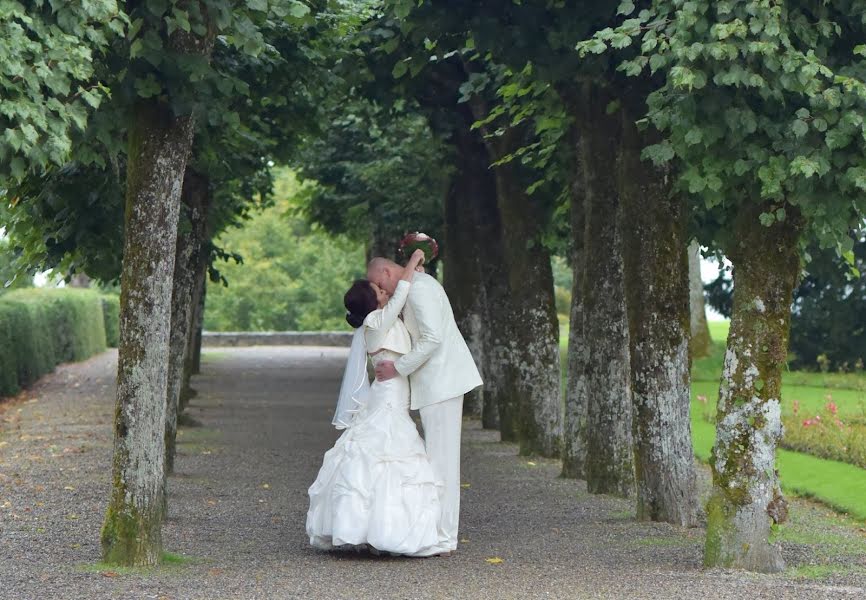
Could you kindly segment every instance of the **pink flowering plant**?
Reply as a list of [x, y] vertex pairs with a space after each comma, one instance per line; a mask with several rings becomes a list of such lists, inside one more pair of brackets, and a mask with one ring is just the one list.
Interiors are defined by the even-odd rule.
[[783, 418], [785, 431], [781, 446], [788, 449], [807, 453], [816, 456], [845, 462], [866, 468], [866, 423], [856, 419], [849, 421], [840, 418], [838, 406], [833, 400], [831, 395], [827, 395], [823, 410], [815, 414], [802, 414], [800, 403], [796, 398], [792, 403], [792, 415]]

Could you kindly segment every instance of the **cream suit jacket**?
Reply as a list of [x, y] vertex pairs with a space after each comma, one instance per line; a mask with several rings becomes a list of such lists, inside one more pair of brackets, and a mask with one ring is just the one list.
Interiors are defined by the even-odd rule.
[[404, 321], [412, 339], [412, 351], [395, 361], [395, 368], [401, 375], [409, 376], [411, 391], [411, 408], [416, 410], [435, 403], [460, 396], [481, 385], [482, 380], [466, 343], [455, 322], [451, 305], [445, 291], [436, 279], [424, 273], [416, 273], [409, 291], [409, 297], [403, 311]]

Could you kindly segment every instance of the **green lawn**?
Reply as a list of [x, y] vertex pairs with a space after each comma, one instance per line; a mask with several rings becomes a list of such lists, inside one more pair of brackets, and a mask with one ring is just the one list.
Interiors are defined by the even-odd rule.
[[[777, 464], [784, 489], [787, 493], [812, 498], [862, 521], [866, 519], [866, 470], [850, 464], [816, 457], [807, 454], [780, 449], [777, 455]], [[782, 409], [785, 416], [793, 415], [794, 399], [799, 403], [799, 415], [806, 418], [823, 412], [829, 396], [838, 407], [838, 415], [844, 420], [866, 422], [866, 375], [861, 373], [831, 374], [805, 372], [785, 372], [783, 376], [783, 392]], [[708, 461], [715, 437], [715, 408], [729, 322], [710, 322], [710, 331], [714, 342], [711, 356], [694, 361], [692, 372], [692, 393], [691, 414], [693, 442], [696, 454], [702, 461]], [[562, 330], [561, 347], [564, 355], [567, 348], [568, 327], [564, 326]], [[697, 399], [704, 396], [706, 402]]]

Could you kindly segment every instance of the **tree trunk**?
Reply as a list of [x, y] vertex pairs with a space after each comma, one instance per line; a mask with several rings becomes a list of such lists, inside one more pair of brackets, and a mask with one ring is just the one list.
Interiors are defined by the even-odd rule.
[[[453, 140], [456, 151], [455, 174], [445, 200], [445, 242], [443, 252], [446, 265], [444, 272], [444, 285], [454, 310], [455, 318], [486, 384], [488, 377], [484, 371], [486, 350], [484, 330], [490, 326], [483, 271], [496, 257], [491, 255], [487, 246], [479, 244], [478, 238], [477, 205], [484, 198], [495, 198], [495, 185], [489, 167], [489, 161], [486, 149], [477, 135], [469, 130], [467, 126], [456, 131]], [[479, 388], [466, 394], [463, 406], [465, 415], [481, 418], [483, 409], [483, 388]]]
[[798, 247], [800, 228], [799, 217], [789, 205], [787, 218], [768, 227], [760, 225], [759, 214], [774, 210], [769, 205], [740, 210], [735, 223], [735, 245], [726, 252], [734, 265], [734, 291], [732, 317], [719, 393], [716, 440], [712, 455], [713, 489], [707, 508], [708, 524], [704, 559], [707, 566], [735, 567], [762, 572], [778, 572], [785, 566], [778, 548], [768, 543], [771, 521], [779, 522], [785, 519], [787, 511], [775, 466], [776, 445], [782, 434], [781, 411], [781, 373], [786, 361], [792, 297], [800, 266]]
[[[206, 300], [208, 285], [208, 269], [209, 265], [205, 264], [203, 272], [201, 287], [201, 291], [199, 295], [195, 324], [193, 331], [193, 349], [191, 374], [201, 374], [201, 363], [203, 332], [203, 325], [206, 306]], [[187, 387], [189, 387], [189, 380], [186, 381]]]
[[484, 266], [481, 270], [482, 286], [485, 296], [485, 323], [481, 331], [483, 338], [482, 372], [484, 379], [482, 390], [482, 426], [486, 429], [501, 430], [500, 439], [504, 441], [517, 441], [512, 437], [508, 437], [514, 430], [509, 427], [500, 428], [501, 421], [509, 422], [514, 421], [508, 411], [510, 405], [508, 399], [514, 397], [519, 375], [515, 366], [509, 362], [512, 321], [511, 303], [505, 263], [504, 244], [501, 222], [492, 172], [488, 169], [486, 173], [488, 180], [488, 193], [478, 196], [472, 206], [475, 225], [475, 250]]
[[689, 274], [690, 328], [691, 339], [690, 344], [690, 354], [692, 358], [699, 358], [709, 355], [712, 342], [707, 321], [703, 283], [700, 266], [701, 257], [700, 244], [695, 240], [688, 246]]
[[590, 82], [582, 85], [582, 101], [579, 112], [575, 113], [580, 127], [580, 157], [585, 203], [584, 258], [584, 315], [586, 347], [590, 349], [586, 362], [587, 422], [585, 477], [589, 492], [627, 496], [632, 493], [634, 485], [630, 351], [621, 248], [621, 205], [616, 177], [611, 171], [619, 163], [620, 125], [618, 116], [606, 114], [608, 105], [614, 98]]
[[[193, 311], [190, 329], [188, 333], [187, 343], [179, 401], [179, 411], [182, 412], [188, 405], [190, 399], [194, 393], [191, 387], [191, 376], [200, 372], [202, 328], [204, 315], [208, 269], [210, 262], [209, 233], [206, 232], [197, 258], [195, 282], [191, 296], [191, 303]], [[210, 206], [211, 198], [206, 203]]]
[[192, 303], [193, 293], [198, 276], [201, 251], [207, 226], [208, 180], [187, 168], [181, 196], [185, 217], [182, 222], [184, 226], [178, 229], [173, 285], [166, 420], [165, 447], [166, 475], [173, 473], [180, 396], [183, 388], [185, 366], [195, 311]]
[[664, 521], [683, 526], [696, 526], [698, 513], [694, 459], [690, 423], [689, 291], [685, 204], [681, 195], [672, 193], [669, 174], [640, 159], [642, 149], [649, 143], [647, 136], [638, 132], [633, 114], [624, 108], [620, 110], [622, 122], [622, 139], [619, 178], [623, 208], [623, 252], [629, 323], [630, 362], [632, 383], [634, 452], [638, 520]]
[[[516, 383], [507, 390], [512, 396], [511, 406], [516, 408], [517, 422], [510, 424], [501, 419], [501, 429], [504, 437], [509, 426], [515, 430], [522, 454], [537, 454], [550, 457], [558, 456], [561, 450], [562, 416], [561, 375], [559, 353], [559, 325], [556, 311], [550, 254], [539, 240], [540, 231], [534, 208], [515, 164], [507, 163], [494, 168], [498, 205], [502, 223], [508, 283], [510, 292], [511, 326], [509, 345], [509, 362], [517, 371]], [[507, 144], [492, 154], [497, 160], [514, 149]]]
[[154, 565], [160, 561], [162, 544], [164, 444], [169, 331], [170, 327], [172, 284], [180, 193], [185, 165], [191, 143], [192, 117], [174, 118], [169, 107], [157, 101], [142, 101], [135, 109], [129, 133], [125, 222], [125, 244], [123, 260], [118, 370], [112, 493], [101, 535], [103, 555], [106, 562], [127, 565]]
[[[570, 478], [581, 478], [585, 477], [587, 398], [586, 371], [589, 349], [585, 335], [584, 308], [585, 272], [584, 239], [585, 219], [585, 200], [578, 163], [578, 170], [571, 187], [571, 201], [570, 206], [572, 238], [571, 256], [573, 273], [572, 298], [570, 312], [570, 323], [566, 367], [567, 371], [563, 428], [563, 476]], [[572, 142], [579, 150], [579, 133], [572, 127]]]
[[77, 273], [71, 277], [68, 286], [72, 288], [90, 288], [91, 282], [91, 278], [87, 274], [83, 273]]

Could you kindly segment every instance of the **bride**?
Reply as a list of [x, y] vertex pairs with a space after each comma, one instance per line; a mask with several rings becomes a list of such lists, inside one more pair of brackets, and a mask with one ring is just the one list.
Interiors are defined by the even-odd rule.
[[371, 551], [413, 556], [425, 556], [440, 553], [438, 525], [440, 511], [437, 486], [423, 443], [409, 414], [409, 382], [405, 376], [370, 384], [367, 372], [367, 354], [375, 365], [384, 360], [393, 361], [411, 350], [410, 336], [399, 316], [406, 302], [414, 272], [424, 259], [424, 252], [418, 249], [411, 257], [390, 301], [386, 292], [367, 280], [357, 280], [345, 295], [344, 302], [348, 311], [347, 320], [356, 329], [333, 422], [336, 427], [344, 430], [332, 449], [326, 452], [317, 478], [309, 489], [310, 505], [305, 526], [312, 546], [322, 549], [369, 547]]

